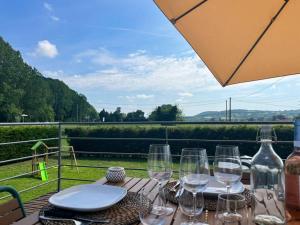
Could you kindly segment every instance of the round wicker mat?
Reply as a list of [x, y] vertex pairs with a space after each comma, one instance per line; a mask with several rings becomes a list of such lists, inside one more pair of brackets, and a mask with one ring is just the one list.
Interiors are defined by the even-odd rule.
[[[173, 185], [175, 185], [177, 181], [173, 181], [168, 183], [165, 185], [165, 195], [167, 200], [175, 204], [178, 204], [178, 199], [175, 198], [176, 192], [170, 190], [175, 186]], [[205, 195], [204, 193], [204, 209], [209, 210], [216, 210], [217, 204], [217, 195], [213, 196], [214, 195]], [[251, 195], [250, 190], [245, 188], [244, 192], [242, 193], [245, 197], [246, 202], [247, 206], [250, 206], [251, 204]]]
[[[103, 210], [95, 212], [88, 212], [90, 213], [82, 212], [77, 212], [69, 210], [59, 209], [49, 204], [45, 206], [41, 209], [40, 214], [48, 217], [59, 218], [69, 218], [78, 219], [82, 218], [98, 220], [103, 219], [108, 219], [111, 221], [104, 225], [128, 225], [139, 221], [139, 212], [144, 211], [142, 212], [147, 212], [151, 210], [151, 203], [149, 199], [136, 193], [128, 192], [125, 198], [110, 208]], [[44, 219], [40, 221], [45, 225], [74, 225], [73, 221], [60, 221], [58, 222]], [[91, 223], [94, 225], [101, 224], [103, 225], [105, 223]]]

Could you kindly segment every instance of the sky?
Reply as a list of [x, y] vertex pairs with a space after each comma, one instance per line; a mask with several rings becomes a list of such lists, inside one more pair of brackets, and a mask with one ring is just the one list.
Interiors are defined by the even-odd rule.
[[224, 88], [220, 85], [187, 43], [160, 11], [152, 0], [51, 0], [47, 1], [37, 0], [0, 0], [0, 35], [15, 49], [20, 51], [25, 61], [32, 66], [38, 69], [44, 76], [62, 80], [71, 88], [85, 95], [90, 103], [99, 111], [104, 108], [109, 111], [114, 111], [119, 105], [124, 113], [141, 109], [148, 114], [157, 106], [163, 104], [177, 104], [187, 116], [194, 115], [204, 111], [225, 110], [225, 100], [232, 96], [232, 109], [288, 110], [300, 108], [300, 101], [298, 91], [300, 87], [300, 79], [299, 75], [229, 86]]

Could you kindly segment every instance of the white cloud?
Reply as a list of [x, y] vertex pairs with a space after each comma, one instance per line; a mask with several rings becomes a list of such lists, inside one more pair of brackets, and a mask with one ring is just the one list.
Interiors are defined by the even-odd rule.
[[53, 7], [48, 3], [46, 2], [45, 1], [43, 5], [44, 7], [47, 11], [52, 12], [53, 11]]
[[181, 92], [177, 94], [180, 96], [183, 97], [193, 97], [193, 94], [189, 92]]
[[60, 18], [57, 16], [56, 16], [53, 8], [52, 5], [46, 2], [44, 2], [43, 5], [46, 10], [48, 13], [47, 13], [49, 17], [52, 21], [56, 22], [60, 21]]
[[212, 76], [198, 57], [194, 55], [181, 57], [171, 56], [153, 56], [142, 50], [134, 52], [122, 57], [117, 57], [105, 49], [100, 49], [96, 50], [88, 50], [79, 54], [74, 57], [75, 61], [83, 63], [86, 65], [92, 64], [96, 68], [95, 71], [87, 74], [81, 74], [80, 78], [76, 77], [73, 75], [63, 77], [64, 80], [75, 88], [85, 89], [102, 87], [111, 90], [119, 90], [138, 91], [142, 90], [155, 91], [178, 91], [183, 93], [188, 89], [192, 91], [200, 88], [204, 89], [212, 88], [219, 85]]
[[59, 17], [55, 16], [50, 16], [50, 18], [54, 21], [59, 21], [61, 19]]
[[136, 95], [136, 98], [139, 99], [150, 99], [154, 97], [154, 95], [153, 95], [140, 94]]
[[47, 40], [43, 40], [38, 42], [37, 47], [35, 51], [34, 55], [39, 56], [47, 57], [52, 58], [56, 57], [58, 55], [58, 51], [55, 45], [51, 43]]
[[152, 94], [146, 95], [148, 94], [137, 94], [135, 95], [119, 96], [120, 99], [125, 99], [131, 102], [142, 100], [146, 100], [153, 99], [154, 97], [154, 95]]

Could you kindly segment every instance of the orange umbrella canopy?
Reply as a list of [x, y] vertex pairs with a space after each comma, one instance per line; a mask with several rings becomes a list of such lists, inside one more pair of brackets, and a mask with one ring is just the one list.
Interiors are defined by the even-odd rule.
[[300, 0], [155, 0], [156, 4], [189, 43], [213, 74], [222, 86], [239, 83], [276, 77], [300, 73]]

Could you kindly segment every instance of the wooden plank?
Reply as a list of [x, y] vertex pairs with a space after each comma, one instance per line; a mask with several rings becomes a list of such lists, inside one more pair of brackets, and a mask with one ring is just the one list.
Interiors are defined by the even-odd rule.
[[124, 185], [121, 187], [127, 188], [125, 189], [129, 190], [141, 180], [141, 178], [134, 178], [132, 179]]
[[133, 186], [130, 190], [132, 192], [138, 192], [151, 180], [147, 179], [141, 179], [140, 181]]
[[16, 221], [17, 221], [23, 218], [23, 213], [21, 209], [22, 208], [19, 208], [15, 210], [10, 212], [11, 213], [6, 214], [1, 217], [0, 218], [0, 224], [3, 225], [9, 225]]
[[0, 205], [0, 216], [1, 216], [10, 212], [20, 207], [18, 202], [16, 198], [13, 199], [8, 201]]
[[157, 182], [156, 181], [151, 179], [144, 187], [144, 193], [145, 195], [149, 194], [149, 192], [153, 190], [153, 189], [157, 184]]
[[116, 183], [107, 181], [105, 184], [115, 186], [123, 186], [127, 183], [131, 181], [133, 178], [129, 177], [126, 177], [124, 180], [124, 181]]
[[36, 212], [28, 216], [27, 216], [23, 219], [15, 223], [12, 224], [14, 225], [33, 225], [37, 223], [38, 223], [39, 219], [39, 213], [37, 210]]

